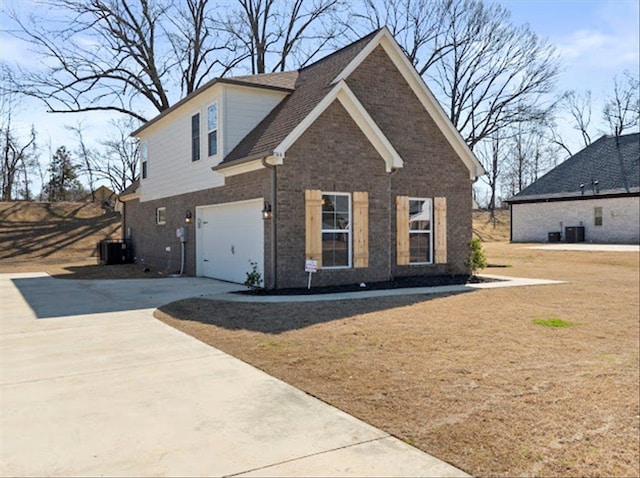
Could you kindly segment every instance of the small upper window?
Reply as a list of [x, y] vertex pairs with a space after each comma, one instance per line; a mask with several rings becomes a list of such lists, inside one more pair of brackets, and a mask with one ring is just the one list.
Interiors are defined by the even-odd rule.
[[603, 224], [603, 208], [601, 207], [595, 207], [594, 210], [594, 225], [597, 226], [602, 226]]
[[412, 264], [427, 264], [432, 263], [432, 203], [431, 199], [413, 199], [409, 198], [409, 239], [410, 257], [409, 262]]
[[200, 158], [200, 114], [198, 113], [191, 116], [191, 157], [192, 161], [198, 161]]
[[341, 193], [322, 194], [322, 268], [346, 268], [351, 267], [351, 198], [349, 194]]
[[148, 170], [147, 168], [148, 152], [148, 146], [146, 142], [141, 142], [143, 143], [140, 143], [139, 151], [141, 163], [141, 174], [143, 179], [147, 178], [147, 174]]
[[166, 223], [166, 207], [160, 207], [156, 209], [156, 224], [161, 225], [162, 225]]
[[207, 115], [208, 145], [208, 156], [213, 156], [217, 154], [218, 150], [218, 107], [217, 103], [214, 103], [208, 107]]

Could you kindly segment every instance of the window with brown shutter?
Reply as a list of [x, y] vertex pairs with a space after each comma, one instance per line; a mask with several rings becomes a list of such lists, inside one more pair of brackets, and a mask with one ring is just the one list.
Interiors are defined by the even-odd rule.
[[318, 261], [318, 268], [322, 267], [322, 235], [321, 231], [322, 225], [322, 192], [319, 190], [305, 190], [305, 209], [306, 213], [305, 224], [305, 258]]
[[409, 245], [409, 200], [408, 196], [396, 196], [396, 221], [397, 231], [396, 235], [397, 263], [399, 265], [408, 265], [410, 256]]
[[368, 192], [353, 192], [353, 236], [354, 268], [364, 268], [368, 267], [369, 257], [369, 248], [368, 243], [369, 229], [368, 214], [369, 216], [368, 196]]
[[435, 251], [435, 263], [440, 264], [447, 264], [447, 242], [446, 197], [434, 197], [434, 209], [435, 243], [434, 247]]

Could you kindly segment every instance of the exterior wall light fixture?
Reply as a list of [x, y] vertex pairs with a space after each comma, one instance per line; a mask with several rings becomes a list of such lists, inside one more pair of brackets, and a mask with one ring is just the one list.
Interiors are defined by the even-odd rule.
[[191, 224], [192, 222], [192, 214], [190, 210], [187, 210], [185, 216], [185, 223], [187, 224]]
[[268, 220], [272, 218], [272, 208], [271, 204], [267, 201], [266, 202], [265, 200], [264, 205], [262, 212], [262, 216], [264, 220]]

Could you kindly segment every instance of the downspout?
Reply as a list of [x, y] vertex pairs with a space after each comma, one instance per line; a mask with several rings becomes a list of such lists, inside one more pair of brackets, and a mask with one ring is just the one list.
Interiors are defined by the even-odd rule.
[[275, 289], [277, 285], [277, 219], [278, 215], [276, 197], [277, 199], [277, 181], [276, 166], [268, 163], [266, 157], [261, 160], [263, 166], [270, 169], [271, 187], [270, 199], [272, 212], [271, 220], [270, 249], [270, 257], [271, 255], [270, 266], [271, 289]]
[[392, 176], [399, 170], [396, 168], [392, 168], [388, 176], [388, 279], [391, 280], [393, 279], [392, 264], [393, 264], [392, 257], [392, 248], [393, 240], [392, 227], [392, 223], [393, 211], [396, 209], [393, 207], [392, 194]]

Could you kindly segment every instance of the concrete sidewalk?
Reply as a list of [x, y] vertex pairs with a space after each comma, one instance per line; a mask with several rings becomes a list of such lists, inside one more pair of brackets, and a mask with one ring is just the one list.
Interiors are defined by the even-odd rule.
[[0, 275], [0, 475], [5, 476], [342, 476], [464, 476], [468, 475], [218, 350], [208, 346], [152, 318], [154, 307], [185, 297], [223, 294], [238, 286], [197, 278], [121, 281], [80, 281], [52, 279], [42, 274], [17, 275]]

